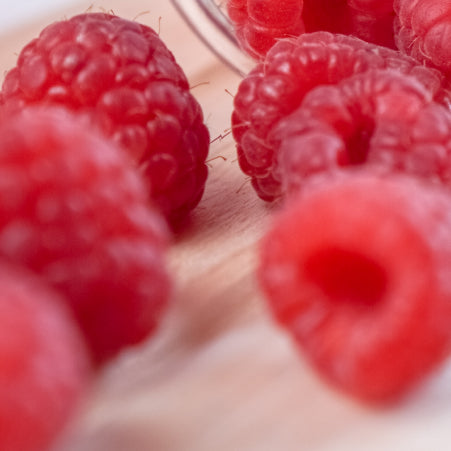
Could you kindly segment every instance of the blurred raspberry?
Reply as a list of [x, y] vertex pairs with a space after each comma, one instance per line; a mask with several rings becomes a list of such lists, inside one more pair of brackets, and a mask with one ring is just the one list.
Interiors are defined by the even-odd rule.
[[349, 176], [310, 185], [301, 196], [286, 203], [284, 210], [277, 216], [262, 244], [259, 276], [271, 309], [279, 323], [290, 333], [304, 354], [323, 377], [335, 386], [359, 398], [373, 402], [393, 400], [404, 394], [428, 375], [449, 355], [451, 340], [451, 280], [448, 276], [451, 262], [451, 198], [448, 192], [415, 179], [404, 176], [379, 177], [363, 172], [359, 175]]
[[124, 153], [110, 141], [91, 131], [80, 122], [80, 118], [62, 109], [30, 107], [2, 122], [0, 126], [0, 256], [33, 270], [65, 295], [89, 343], [95, 359], [101, 361], [113, 356], [123, 348], [141, 341], [155, 330], [167, 302], [170, 282], [165, 267], [165, 251], [168, 237], [165, 223], [159, 212], [149, 207], [145, 185]]
[[88, 353], [82, 338], [69, 312], [65, 310], [64, 300], [33, 276], [1, 262], [0, 267], [0, 447], [3, 451], [41, 451], [46, 449], [61, 432], [75, 410], [88, 382], [89, 372]]

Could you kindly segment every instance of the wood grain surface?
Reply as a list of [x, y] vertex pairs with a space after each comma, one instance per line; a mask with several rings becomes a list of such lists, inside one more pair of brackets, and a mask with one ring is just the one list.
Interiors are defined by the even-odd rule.
[[3, 72], [12, 66], [21, 47], [33, 37], [49, 22], [91, 9], [112, 11], [118, 15], [144, 23], [158, 30], [187, 73], [194, 94], [202, 105], [212, 138], [219, 137], [210, 148], [210, 175], [204, 198], [194, 213], [188, 226], [176, 239], [169, 254], [169, 263], [176, 284], [170, 309], [155, 337], [138, 348], [123, 354], [97, 375], [79, 411], [52, 451], [289, 451], [293, 450], [332, 451], [418, 451], [451, 449], [451, 372], [448, 364], [407, 399], [396, 406], [376, 410], [359, 404], [327, 387], [305, 363], [285, 334], [272, 323], [255, 279], [258, 243], [271, 217], [272, 209], [257, 199], [246, 178], [238, 169], [232, 137], [228, 134], [233, 97], [240, 78], [215, 58], [184, 23], [168, 0], [106, 0], [94, 3], [80, 2], [79, 6], [57, 12], [43, 22], [0, 36], [0, 61]]

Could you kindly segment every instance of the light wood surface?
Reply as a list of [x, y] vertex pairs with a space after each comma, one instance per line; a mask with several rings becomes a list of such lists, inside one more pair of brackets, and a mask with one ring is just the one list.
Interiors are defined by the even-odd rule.
[[[236, 161], [233, 140], [230, 135], [215, 141], [211, 147], [210, 175], [204, 198], [194, 213], [190, 225], [176, 240], [172, 247], [169, 258], [176, 285], [170, 309], [157, 335], [142, 346], [119, 357], [99, 374], [73, 422], [52, 451], [293, 451], [297, 450], [328, 451], [438, 451], [451, 449], [451, 372], [448, 364], [404, 402], [390, 408], [377, 410], [363, 406], [325, 386], [306, 364], [286, 335], [272, 323], [255, 279], [258, 243], [271, 217], [271, 208], [257, 199]], [[240, 78], [217, 60], [183, 22], [168, 0], [106, 0], [92, 4], [92, 10], [111, 10], [118, 15], [137, 20], [160, 30], [161, 35], [187, 73], [195, 95], [203, 107], [212, 138], [227, 135], [234, 94]], [[0, 62], [3, 72], [12, 66], [21, 47], [39, 32], [46, 23], [87, 10], [92, 3], [80, 2], [79, 6], [58, 12], [44, 22], [0, 36]]]

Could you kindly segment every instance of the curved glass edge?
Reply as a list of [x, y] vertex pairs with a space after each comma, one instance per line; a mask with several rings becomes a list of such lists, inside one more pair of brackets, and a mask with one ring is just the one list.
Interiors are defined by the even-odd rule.
[[242, 51], [233, 33], [232, 27], [229, 20], [216, 3], [212, 0], [172, 0], [173, 4], [179, 13], [196, 34], [213, 53], [241, 76], [245, 76], [257, 63]]

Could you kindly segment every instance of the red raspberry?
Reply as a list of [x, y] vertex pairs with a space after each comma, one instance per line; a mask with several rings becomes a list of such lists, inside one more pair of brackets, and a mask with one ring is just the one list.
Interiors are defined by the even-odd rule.
[[199, 201], [203, 192], [207, 175], [206, 158], [209, 146], [209, 134], [203, 122], [201, 107], [190, 92], [187, 79], [171, 53], [153, 30], [146, 26], [110, 14], [88, 13], [49, 25], [21, 51], [16, 67], [7, 73], [2, 90], [4, 102], [19, 108], [32, 104], [59, 104], [86, 115], [107, 135], [127, 150], [145, 174], [150, 186], [151, 196], [172, 223], [176, 226]]
[[394, 4], [397, 13], [396, 30], [396, 35], [395, 37], [398, 48], [422, 62], [443, 71], [448, 77], [451, 73], [451, 3], [441, 0], [419, 0], [415, 1], [397, 0]]
[[236, 36], [245, 51], [256, 58], [265, 54], [280, 37], [293, 36], [297, 36], [305, 31], [304, 25], [301, 17], [303, 6], [303, 0], [286, 0], [282, 1], [264, 0], [228, 0], [227, 5], [228, 15], [233, 23]]
[[[369, 13], [364, 11], [356, 10], [351, 10], [350, 19], [350, 25], [351, 33], [361, 39], [394, 49], [396, 48], [394, 34], [394, 25], [395, 15], [393, 9], [388, 13], [380, 17], [375, 17], [373, 12]], [[390, 1], [391, 7], [392, 9], [392, 1]]]
[[295, 37], [305, 32], [326, 31], [347, 34], [381, 45], [395, 48], [393, 30], [394, 13], [392, 0], [285, 0], [276, 2], [271, 0], [228, 0], [227, 5], [228, 14], [234, 27], [235, 33], [240, 44], [245, 51], [257, 59], [262, 59], [270, 49], [278, 40], [289, 37]]
[[304, 7], [302, 17], [307, 32], [326, 31], [345, 34], [351, 32], [350, 23], [350, 10], [347, 0], [304, 0]]
[[64, 308], [62, 299], [41, 283], [29, 275], [18, 271], [2, 263], [0, 267], [0, 337], [0, 449], [7, 451], [34, 451], [46, 449], [60, 432], [72, 414], [81, 396], [88, 381], [89, 367], [86, 349], [78, 330], [74, 325], [71, 317]]
[[273, 171], [279, 175], [285, 193], [295, 193], [302, 188], [308, 178], [317, 174], [327, 178], [330, 174], [339, 169], [360, 167], [364, 165], [385, 173], [404, 172], [447, 184], [451, 184], [451, 145], [449, 138], [451, 131], [451, 115], [445, 107], [431, 101], [430, 94], [414, 79], [389, 70], [379, 71], [370, 71], [350, 77], [335, 85], [318, 87], [306, 95], [299, 109], [279, 122], [269, 138], [276, 150], [277, 158]]
[[169, 287], [164, 261], [166, 230], [160, 214], [149, 207], [144, 183], [134, 169], [126, 155], [111, 142], [92, 132], [74, 116], [65, 110], [31, 107], [7, 120], [2, 121], [0, 128], [0, 255], [40, 274], [45, 280], [65, 294], [87, 338], [95, 358], [101, 361], [112, 356], [126, 345], [137, 343], [153, 331], [166, 304]]
[[451, 337], [451, 281], [449, 277], [451, 257], [451, 199], [448, 193], [416, 180], [400, 177], [380, 178], [366, 173], [360, 176], [348, 177], [315, 186], [291, 203], [287, 203], [263, 241], [259, 277], [275, 317], [292, 335], [307, 357], [325, 379], [351, 394], [370, 401], [390, 400], [403, 394], [437, 366], [449, 352]]
[[413, 76], [432, 92], [436, 99], [440, 100], [447, 96], [441, 88], [442, 78], [439, 72], [422, 67], [417, 61], [398, 52], [365, 42], [353, 37], [322, 32], [301, 35], [295, 40], [282, 40], [271, 49], [264, 62], [258, 65], [240, 84], [234, 103], [234, 111], [232, 117], [232, 128], [236, 142], [240, 166], [245, 173], [252, 177], [252, 183], [257, 193], [262, 199], [270, 201], [280, 196], [280, 182], [274, 168], [277, 150], [268, 138], [277, 123], [298, 108], [307, 93], [318, 86], [334, 84], [352, 75], [375, 69], [394, 69], [404, 74]]

